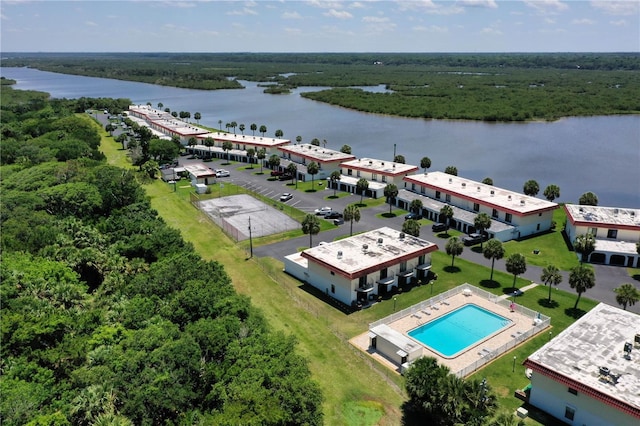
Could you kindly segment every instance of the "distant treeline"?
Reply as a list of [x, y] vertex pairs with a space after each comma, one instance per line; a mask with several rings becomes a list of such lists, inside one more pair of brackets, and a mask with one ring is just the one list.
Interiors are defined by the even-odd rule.
[[28, 66], [47, 71], [137, 81], [170, 86], [199, 89], [242, 88], [238, 80], [246, 80], [272, 83], [267, 93], [286, 93], [289, 89], [301, 86], [344, 88], [355, 86], [385, 86], [394, 93], [371, 93], [358, 90], [330, 90], [302, 95], [312, 99], [362, 111], [410, 117], [467, 119], [494, 121], [552, 120], [559, 117], [640, 113], [640, 53], [477, 54], [359, 53], [246, 53], [190, 54], [153, 53], [106, 54], [9, 54], [1, 66]]

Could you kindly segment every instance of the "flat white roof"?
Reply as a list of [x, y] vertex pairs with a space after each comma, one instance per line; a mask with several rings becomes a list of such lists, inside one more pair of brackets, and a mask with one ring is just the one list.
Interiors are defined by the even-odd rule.
[[405, 234], [401, 236], [401, 232], [388, 227], [378, 229], [339, 240], [305, 250], [300, 254], [311, 262], [318, 263], [342, 275], [352, 279], [419, 256], [437, 250], [437, 245], [423, 239]]
[[248, 144], [269, 147], [275, 147], [289, 144], [291, 140], [285, 139], [273, 138], [260, 136], [235, 134], [224, 132], [210, 132], [203, 135], [199, 135], [198, 138], [202, 140], [206, 139], [208, 136], [218, 141], [229, 141], [235, 144]]
[[147, 105], [132, 105], [128, 107], [130, 111], [134, 111], [145, 116], [148, 123], [152, 123], [163, 128], [184, 136], [204, 134], [209, 131], [176, 118], [169, 113], [155, 109]]
[[201, 163], [193, 163], [186, 165], [184, 165], [184, 169], [193, 175], [197, 177], [202, 177], [215, 176], [215, 172], [208, 167]]
[[565, 209], [572, 224], [578, 223], [584, 226], [598, 227], [607, 226], [611, 228], [634, 228], [640, 231], [640, 209], [611, 207], [566, 204]]
[[[640, 345], [634, 343], [635, 334], [640, 334], [640, 315], [605, 304], [600, 303], [544, 346], [529, 356], [527, 360], [586, 386], [602, 394], [630, 405], [640, 411]], [[626, 342], [633, 346], [628, 360], [625, 356], [624, 347]], [[609, 370], [609, 375], [601, 375], [601, 366]], [[530, 367], [536, 371], [535, 365]]]
[[556, 208], [558, 204], [494, 186], [437, 171], [436, 172], [422, 173], [411, 175], [404, 178], [405, 181], [428, 187], [462, 198], [471, 200], [480, 204], [494, 206], [501, 210], [505, 210], [520, 215], [524, 215], [545, 210], [552, 210]]
[[[412, 339], [406, 336], [385, 324], [380, 324], [370, 329], [371, 332], [389, 342], [399, 349], [397, 354], [400, 356], [406, 356], [411, 353], [422, 350], [422, 346]], [[405, 354], [398, 353], [402, 351]]]
[[400, 175], [404, 175], [418, 171], [418, 167], [414, 165], [399, 163], [394, 162], [368, 158], [361, 158], [341, 163], [341, 167], [349, 168], [392, 176]]
[[317, 162], [340, 162], [353, 159], [355, 156], [351, 154], [346, 154], [338, 151], [309, 144], [296, 144], [294, 145], [288, 145], [278, 148], [282, 151], [307, 158]]

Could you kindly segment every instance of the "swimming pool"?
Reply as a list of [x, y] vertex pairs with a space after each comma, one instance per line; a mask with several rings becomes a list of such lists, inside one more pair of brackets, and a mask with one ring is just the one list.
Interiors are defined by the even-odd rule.
[[511, 320], [491, 312], [474, 304], [468, 304], [408, 332], [409, 336], [436, 352], [444, 357], [451, 358], [455, 356], [500, 330], [512, 324]]

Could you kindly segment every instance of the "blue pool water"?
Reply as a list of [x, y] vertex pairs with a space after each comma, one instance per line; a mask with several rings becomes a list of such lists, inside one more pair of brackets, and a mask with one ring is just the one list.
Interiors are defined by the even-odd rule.
[[506, 326], [512, 324], [510, 320], [473, 304], [468, 304], [432, 321], [408, 332], [411, 337], [445, 357], [452, 357]]

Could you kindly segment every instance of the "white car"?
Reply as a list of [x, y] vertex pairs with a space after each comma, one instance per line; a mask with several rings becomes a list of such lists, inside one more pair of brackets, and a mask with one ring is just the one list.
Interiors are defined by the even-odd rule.
[[293, 198], [293, 195], [290, 193], [283, 193], [280, 197], [280, 201], [283, 202], [285, 202]]
[[323, 216], [331, 212], [332, 210], [332, 208], [327, 206], [323, 207], [322, 207], [315, 210], [315, 214], [318, 215], [323, 215]]
[[228, 177], [230, 176], [230, 172], [226, 170], [222, 169], [216, 169], [215, 171], [216, 177], [220, 178], [221, 177]]

